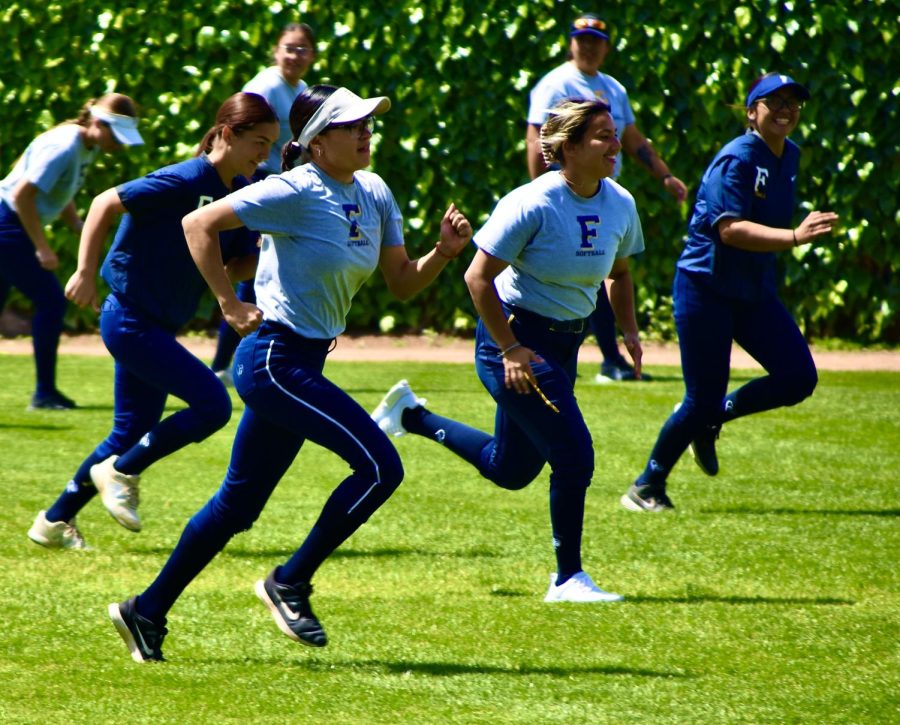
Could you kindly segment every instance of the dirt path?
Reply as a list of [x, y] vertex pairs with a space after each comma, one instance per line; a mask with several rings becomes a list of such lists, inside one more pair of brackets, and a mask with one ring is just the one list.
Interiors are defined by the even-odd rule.
[[[374, 336], [341, 336], [329, 359], [338, 360], [400, 361], [405, 360], [470, 363], [473, 356], [473, 341], [443, 336]], [[855, 352], [820, 350], [814, 348], [813, 353], [817, 366], [824, 370], [879, 370], [900, 372], [900, 351], [859, 351]], [[63, 336], [60, 347], [60, 354], [108, 355], [98, 335], [80, 336]], [[678, 347], [672, 344], [645, 343], [644, 348], [644, 365], [679, 365]], [[216, 339], [197, 336], [179, 338], [192, 352], [202, 359], [212, 359]], [[27, 336], [10, 339], [0, 339], [0, 354], [31, 354], [31, 341]], [[758, 364], [739, 348], [735, 347], [732, 358], [733, 367], [745, 369], [759, 368]], [[601, 358], [597, 345], [587, 344], [582, 348], [581, 361], [599, 363]]]

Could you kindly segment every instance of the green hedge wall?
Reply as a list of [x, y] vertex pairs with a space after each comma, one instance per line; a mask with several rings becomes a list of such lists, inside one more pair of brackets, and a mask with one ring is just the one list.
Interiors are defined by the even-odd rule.
[[[395, 105], [380, 128], [372, 167], [389, 182], [407, 219], [407, 244], [413, 256], [432, 246], [443, 209], [453, 199], [478, 226], [501, 195], [527, 180], [524, 141], [528, 90], [565, 56], [567, 26], [576, 13], [594, 8], [547, 0], [458, 0], [312, 3], [287, 0], [134, 0], [128, 3], [109, 0], [15, 1], [0, 12], [0, 119], [0, 165], [3, 175], [35, 134], [73, 115], [86, 99], [115, 89], [133, 96], [141, 106], [146, 147], [99, 163], [76, 201], [84, 213], [93, 195], [119, 182], [189, 156], [222, 101], [265, 64], [278, 29], [298, 18], [313, 25], [320, 37], [319, 59], [306, 80], [346, 85], [361, 94], [388, 94]], [[740, 102], [750, 81], [762, 71], [781, 70], [808, 84], [814, 96], [794, 137], [804, 148], [799, 193], [803, 209], [835, 210], [843, 217], [840, 233], [817, 249], [805, 247], [785, 256], [785, 296], [810, 337], [838, 337], [863, 343], [898, 343], [898, 236], [897, 5], [883, 0], [828, 2], [758, 0], [744, 5], [708, 0], [631, 1], [602, 3], [601, 13], [613, 27], [613, 49], [604, 69], [627, 86], [642, 131], [693, 192], [715, 149], [742, 130], [742, 116], [728, 105]], [[649, 249], [636, 264], [642, 325], [660, 337], [671, 337], [670, 283], [690, 207], [677, 208], [654, 180], [627, 159], [620, 181], [636, 195]], [[361, 292], [349, 323], [355, 329], [375, 329], [382, 317], [393, 316], [399, 329], [449, 329], [470, 324], [473, 312], [462, 279], [465, 263], [456, 261], [438, 282], [409, 304], [396, 302], [377, 278]], [[58, 224], [53, 232], [67, 278], [75, 263], [77, 240]], [[71, 309], [68, 321], [74, 329], [94, 326], [92, 313]], [[198, 321], [205, 322], [215, 313], [208, 300]]]

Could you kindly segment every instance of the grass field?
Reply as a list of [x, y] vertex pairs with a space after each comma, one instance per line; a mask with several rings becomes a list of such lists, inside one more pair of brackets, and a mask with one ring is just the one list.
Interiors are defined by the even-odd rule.
[[[0, 723], [897, 723], [898, 681], [900, 374], [823, 372], [817, 394], [797, 407], [732, 423], [718, 442], [723, 473], [710, 480], [687, 457], [674, 472], [670, 492], [679, 510], [671, 515], [634, 514], [620, 509], [618, 499], [642, 467], [659, 427], [683, 391], [675, 368], [652, 368], [654, 383], [595, 386], [586, 365], [576, 391], [595, 439], [598, 469], [588, 494], [584, 565], [602, 587], [625, 594], [624, 604], [550, 605], [541, 602], [553, 563], [547, 507], [547, 472], [520, 493], [496, 489], [443, 449], [412, 435], [396, 440], [408, 474], [397, 494], [318, 572], [314, 605], [331, 639], [325, 650], [304, 649], [282, 635], [253, 593], [253, 584], [296, 548], [345, 468], [337, 458], [311, 445], [303, 450], [253, 530], [239, 536], [189, 588], [170, 614], [165, 664], [136, 665], [107, 619], [105, 606], [142, 590], [159, 570], [188, 517], [207, 500], [223, 477], [241, 401], [228, 428], [147, 470], [142, 484], [143, 533], [134, 535], [117, 526], [95, 499], [78, 519], [93, 552], [59, 552], [41, 549], [24, 536], [38, 510], [51, 504], [84, 456], [105, 436], [111, 421], [111, 360], [68, 356], [60, 362], [61, 387], [84, 407], [72, 412], [24, 412], [33, 376], [30, 356], [0, 356], [0, 444], [4, 461], [0, 518]], [[494, 409], [469, 365], [330, 363], [329, 375], [369, 409], [399, 377], [406, 377], [433, 409], [489, 429]]]

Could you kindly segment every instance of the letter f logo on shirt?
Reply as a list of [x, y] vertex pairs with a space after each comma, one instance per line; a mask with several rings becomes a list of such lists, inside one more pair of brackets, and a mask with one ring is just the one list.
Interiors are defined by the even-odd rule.
[[581, 248], [594, 248], [590, 240], [597, 238], [597, 231], [595, 226], [600, 224], [599, 216], [593, 215], [586, 215], [584, 216], [578, 216], [577, 219], [581, 228]]
[[766, 198], [766, 186], [769, 170], [763, 167], [756, 167], [756, 171], [757, 173], [754, 185], [754, 194], [760, 198]]

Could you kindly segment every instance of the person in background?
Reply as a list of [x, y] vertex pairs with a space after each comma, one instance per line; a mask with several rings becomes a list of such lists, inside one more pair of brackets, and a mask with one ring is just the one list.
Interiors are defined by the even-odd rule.
[[[66, 285], [66, 296], [80, 306], [97, 307], [96, 273], [102, 247], [115, 220], [124, 214], [100, 273], [111, 289], [100, 310], [100, 333], [115, 361], [113, 429], [83, 462], [52, 507], [39, 513], [27, 536], [34, 542], [49, 548], [82, 549], [86, 546], [74, 517], [99, 492], [107, 511], [129, 531], [142, 529], [138, 512], [140, 474], [153, 463], [193, 442], [200, 442], [228, 423], [232, 410], [230, 396], [213, 372], [176, 340], [176, 332], [194, 316], [206, 286], [191, 257], [181, 225], [182, 217], [245, 185], [259, 163], [266, 159], [279, 131], [274, 112], [260, 95], [239, 92], [226, 100], [218, 110], [214, 126], [204, 136], [193, 159], [163, 168], [104, 192], [93, 200], [82, 233], [77, 269]], [[256, 237], [242, 230], [224, 233], [216, 240], [229, 273], [237, 280], [254, 276]], [[188, 407], [162, 418], [169, 394], [186, 402]]]
[[9, 175], [0, 182], [0, 311], [4, 305], [10, 289], [15, 287], [33, 303], [32, 334], [36, 376], [36, 384], [29, 409], [63, 410], [76, 407], [76, 403], [56, 388], [56, 370], [58, 346], [63, 324], [66, 302], [62, 287], [54, 272], [59, 267], [59, 259], [48, 242], [43, 228], [59, 216], [75, 233], [80, 233], [83, 226], [73, 199], [83, 183], [86, 171], [100, 153], [117, 153], [122, 147], [143, 144], [139, 131], [136, 106], [130, 97], [117, 93], [111, 93], [86, 103], [77, 118], [63, 123], [36, 137], [17, 161]]
[[382, 430], [398, 435], [409, 432], [434, 440], [474, 466], [481, 475], [499, 487], [518, 491], [532, 482], [548, 462], [550, 467], [549, 508], [557, 568], [551, 575], [545, 602], [605, 602], [622, 600], [620, 595], [601, 590], [582, 567], [581, 546], [586, 493], [595, 469], [593, 442], [574, 393], [578, 354], [599, 287], [610, 276], [612, 302], [638, 375], [642, 358], [628, 257], [643, 251], [643, 236], [633, 197], [612, 179], [621, 146], [609, 106], [598, 100], [565, 101], [550, 110], [539, 134], [547, 165], [556, 164], [561, 170], [545, 174], [504, 196], [474, 239], [478, 250], [464, 277], [480, 317], [476, 330], [476, 372], [497, 405], [493, 436], [430, 411], [403, 379], [389, 391], [372, 415]]
[[[811, 395], [817, 384], [817, 369], [802, 333], [778, 296], [777, 253], [788, 252], [798, 245], [825, 241], [839, 219], [834, 212], [811, 211], [797, 227], [792, 226], [800, 150], [788, 137], [796, 128], [810, 91], [786, 75], [769, 72], [751, 86], [745, 100], [746, 132], [723, 146], [707, 168], [700, 183], [683, 251], [676, 265], [673, 300], [686, 394], [663, 426], [644, 470], [620, 501], [628, 510], [658, 512], [675, 508], [667, 493], [667, 478], [684, 451], [690, 448], [701, 470], [712, 477], [719, 472], [715, 443], [723, 424], [741, 417], [799, 403]], [[731, 348], [735, 341], [764, 368], [767, 373], [728, 393]]]
[[[623, 150], [659, 181], [674, 200], [680, 203], [686, 199], [686, 185], [672, 173], [637, 127], [625, 87], [614, 78], [600, 71], [610, 50], [610, 38], [607, 23], [594, 15], [584, 14], [575, 19], [569, 31], [569, 59], [544, 76], [531, 91], [526, 134], [526, 150], [529, 175], [534, 178], [548, 170], [542, 154], [539, 136], [539, 130], [546, 117], [547, 110], [562, 100], [570, 98], [596, 99], [609, 104]], [[603, 358], [599, 371], [593, 380], [599, 383], [639, 379], [634, 368], [621, 353], [618, 346], [615, 320], [605, 285], [598, 289], [596, 308], [590, 319], [590, 327], [598, 342]], [[618, 178], [623, 163], [618, 158], [613, 178]], [[649, 380], [650, 376], [644, 373], [640, 379]]]
[[[393, 444], [355, 400], [322, 374], [325, 361], [344, 325], [354, 295], [378, 267], [391, 293], [405, 300], [430, 284], [471, 239], [471, 226], [452, 203], [442, 219], [438, 243], [422, 257], [410, 261], [404, 244], [401, 214], [391, 191], [379, 176], [368, 171], [374, 117], [390, 109], [387, 97], [362, 99], [348, 89], [316, 84], [295, 99], [290, 116], [293, 139], [283, 148], [282, 173], [256, 183], [185, 217], [184, 228], [194, 259], [220, 304], [224, 318], [244, 337], [235, 353], [235, 388], [245, 404], [224, 482], [207, 504], [190, 519], [168, 560], [150, 586], [138, 596], [108, 606], [110, 618], [136, 662], [161, 660], [168, 612], [184, 590], [236, 533], [250, 528], [307, 440], [339, 455], [352, 471], [334, 489], [315, 524], [297, 551], [255, 584], [255, 591], [283, 633], [301, 644], [322, 648], [328, 642], [324, 629], [311, 609], [312, 578], [327, 558], [386, 502], [403, 479], [403, 466]], [[222, 268], [215, 237], [223, 231], [244, 227], [263, 234], [256, 285], [258, 307], [238, 300]]]
[[[243, 87], [242, 91], [256, 93], [267, 100], [279, 119], [280, 130], [277, 142], [273, 145], [268, 159], [258, 166], [253, 181], [281, 172], [281, 151], [285, 143], [291, 140], [289, 117], [292, 104], [296, 97], [308, 87], [303, 79], [316, 57], [316, 41], [313, 29], [305, 23], [291, 23], [282, 28], [272, 52], [274, 64], [262, 70]], [[241, 337], [222, 319], [219, 326], [216, 351], [210, 367], [226, 385], [233, 385], [231, 360]], [[253, 279], [240, 281], [237, 286], [237, 298], [250, 304], [255, 302]]]

